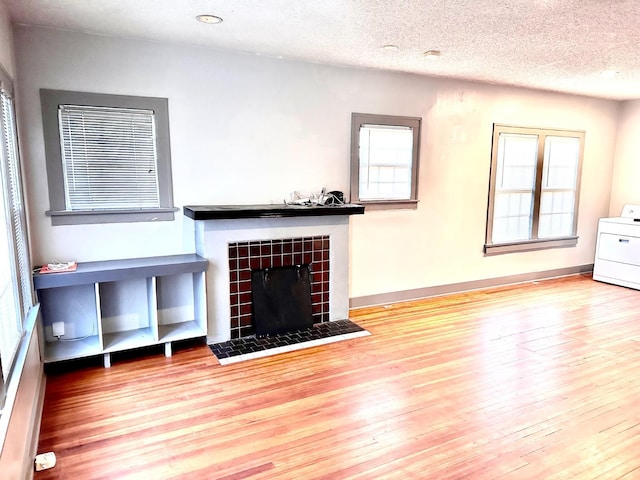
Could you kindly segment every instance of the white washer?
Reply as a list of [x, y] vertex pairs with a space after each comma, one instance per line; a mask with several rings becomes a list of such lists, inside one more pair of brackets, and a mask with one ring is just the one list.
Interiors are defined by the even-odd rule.
[[629, 204], [624, 207], [620, 217], [603, 218], [599, 220], [597, 241], [593, 275], [595, 280], [632, 288], [640, 290], [640, 205], [633, 205]]

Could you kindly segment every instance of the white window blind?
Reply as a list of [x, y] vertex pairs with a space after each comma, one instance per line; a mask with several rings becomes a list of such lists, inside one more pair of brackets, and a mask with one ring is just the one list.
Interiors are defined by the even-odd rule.
[[67, 210], [104, 210], [160, 208], [160, 201], [157, 162], [155, 115], [152, 110], [71, 105], [60, 105], [58, 116], [62, 155], [66, 206]]
[[413, 129], [409, 127], [380, 125], [362, 125], [360, 129], [359, 148], [360, 169], [359, 182], [359, 200], [394, 199], [411, 199], [413, 152]]
[[[6, 195], [0, 206], [1, 221], [0, 230], [0, 354], [2, 360], [2, 376], [5, 382], [8, 378], [11, 366], [18, 347], [21, 334], [20, 310], [17, 285], [13, 280], [13, 272], [15, 272], [15, 252], [13, 245], [8, 210], [7, 212]], [[3, 183], [7, 179], [3, 178]]]
[[0, 135], [2, 146], [0, 153], [0, 178], [3, 194], [0, 200], [0, 353], [3, 379], [8, 379], [23, 331], [23, 320], [32, 303], [31, 286], [31, 276], [27, 242], [25, 213], [22, 198], [15, 114], [12, 96], [8, 90], [1, 88], [0, 93], [1, 124]]

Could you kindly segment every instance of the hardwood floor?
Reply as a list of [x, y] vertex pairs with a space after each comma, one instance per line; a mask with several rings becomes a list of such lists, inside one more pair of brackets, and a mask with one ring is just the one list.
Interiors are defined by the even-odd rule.
[[565, 278], [351, 311], [351, 319], [371, 332], [371, 336], [221, 367], [204, 344], [182, 349], [169, 359], [156, 350], [128, 359], [115, 357], [112, 369], [89, 367], [49, 375], [38, 451], [54, 451], [59, 459], [56, 468], [34, 474], [36, 480], [55, 479], [253, 479], [640, 479], [640, 292], [593, 281], [588, 275]]

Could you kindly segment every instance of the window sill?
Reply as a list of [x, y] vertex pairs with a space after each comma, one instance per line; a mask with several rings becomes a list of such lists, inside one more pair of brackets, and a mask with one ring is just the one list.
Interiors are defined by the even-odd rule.
[[139, 209], [127, 209], [103, 211], [99, 210], [75, 211], [46, 211], [45, 214], [51, 218], [51, 222], [53, 226], [64, 225], [91, 224], [112, 223], [150, 222], [155, 221], [172, 221], [176, 218], [174, 213], [179, 209], [172, 207], [161, 207], [163, 208]]
[[419, 200], [371, 200], [367, 201], [363, 200], [360, 200], [355, 203], [365, 206], [366, 211], [375, 210], [407, 209], [416, 210], [418, 205]]
[[576, 246], [578, 241], [579, 236], [573, 236], [569, 237], [560, 237], [545, 239], [540, 239], [523, 241], [511, 243], [493, 244], [484, 244], [484, 250], [485, 256], [490, 256], [511, 253], [531, 251], [555, 248], [563, 248]]

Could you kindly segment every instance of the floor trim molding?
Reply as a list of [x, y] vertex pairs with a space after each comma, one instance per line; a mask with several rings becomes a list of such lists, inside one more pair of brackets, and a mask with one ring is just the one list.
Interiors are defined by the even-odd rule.
[[350, 308], [360, 308], [419, 299], [487, 288], [514, 284], [573, 275], [593, 272], [593, 264], [581, 265], [537, 272], [533, 272], [521, 274], [443, 285], [414, 289], [350, 298]]
[[25, 466], [24, 466], [26, 474], [24, 478], [29, 479], [34, 479], [34, 460], [37, 453], [40, 429], [44, 405], [46, 386], [46, 377], [44, 373], [44, 369], [43, 366], [40, 373], [41, 375], [41, 379], [38, 383], [36, 395], [35, 396], [36, 400], [31, 420], [32, 428], [31, 437], [30, 435], [31, 443], [29, 446], [28, 454], [25, 458]]

